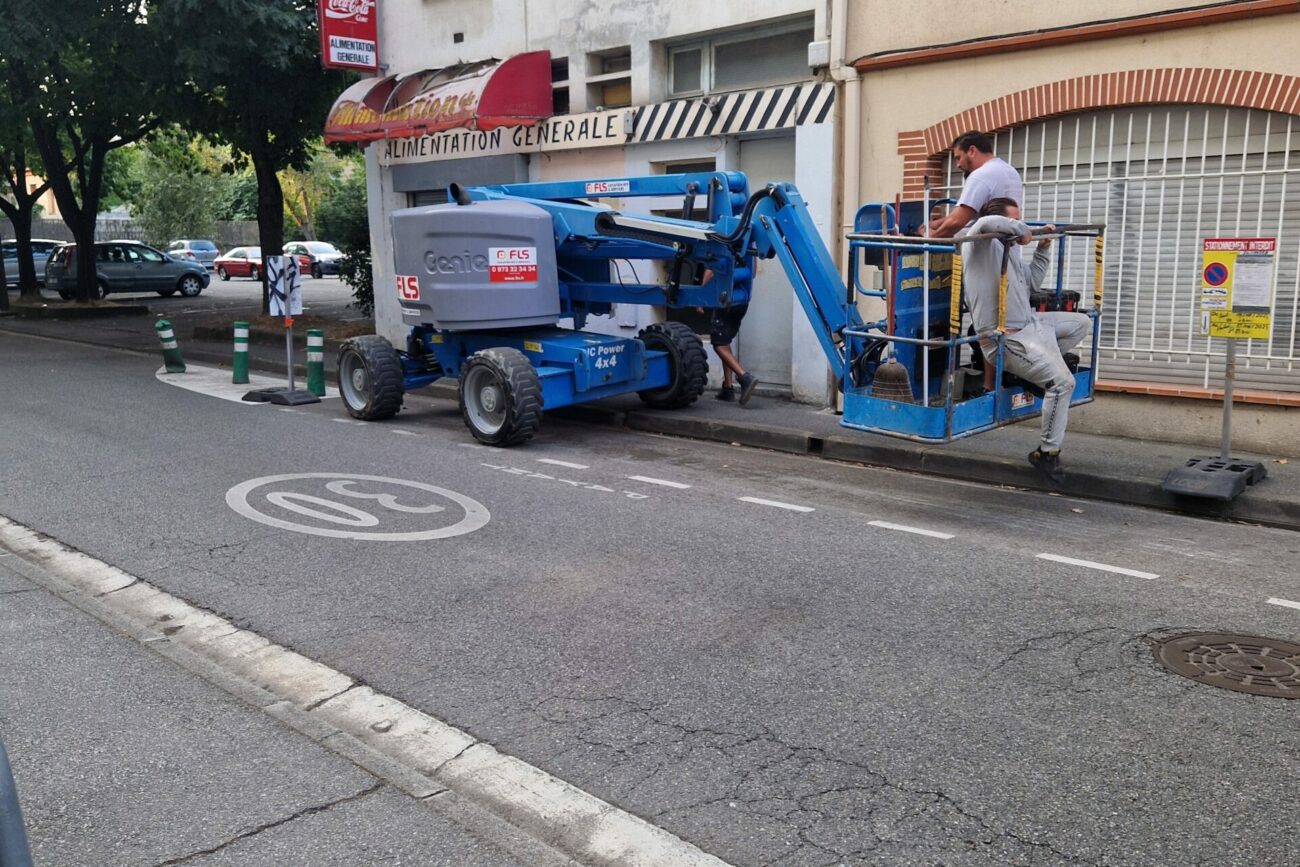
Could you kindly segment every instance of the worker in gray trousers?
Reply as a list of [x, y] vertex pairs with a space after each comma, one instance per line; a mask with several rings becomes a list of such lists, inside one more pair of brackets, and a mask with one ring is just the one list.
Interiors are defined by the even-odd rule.
[[[1027, 456], [1030, 463], [1059, 485], [1066, 478], [1059, 459], [1075, 380], [1063, 357], [1088, 335], [1091, 322], [1086, 314], [1067, 312], [1035, 313], [1030, 304], [1030, 292], [1041, 283], [1049, 266], [1051, 239], [1039, 240], [1032, 263], [1026, 264], [1015, 249], [1008, 250], [1003, 369], [1044, 389], [1041, 445]], [[1019, 206], [1011, 199], [997, 198], [989, 200], [980, 210], [980, 217], [964, 234], [1002, 234], [1009, 240], [988, 239], [963, 245], [963, 264], [967, 302], [986, 357], [986, 374], [995, 364], [999, 285], [1004, 251], [1008, 245], [1032, 243], [1029, 226], [1019, 219]]]

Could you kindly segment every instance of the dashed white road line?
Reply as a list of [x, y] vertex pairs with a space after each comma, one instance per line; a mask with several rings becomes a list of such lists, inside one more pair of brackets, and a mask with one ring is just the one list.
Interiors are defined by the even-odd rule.
[[418, 437], [422, 435], [416, 432], [399, 429], [390, 429], [390, 432], [396, 435], [401, 435], [405, 436]]
[[883, 521], [873, 520], [867, 523], [872, 526], [915, 534], [939, 539], [948, 540], [954, 538], [955, 535], [941, 532]]
[[1036, 554], [1037, 558], [1055, 562], [1119, 574], [1149, 580], [1160, 578], [1158, 574], [1109, 565], [1086, 560], [1078, 559], [1046, 553]]
[[693, 487], [689, 484], [651, 477], [636, 475], [626, 477], [631, 480], [655, 485], [684, 490]]
[[456, 444], [458, 446], [463, 448], [472, 449], [484, 449], [488, 447], [478, 443], [461, 442]]
[[536, 458], [537, 462], [566, 468], [583, 470], [590, 469], [588, 465], [570, 462], [561, 460], [545, 458]]
[[1300, 602], [1293, 601], [1274, 597], [1270, 597], [1267, 601], [1268, 604], [1296, 609], [1300, 611]]
[[812, 507], [803, 506], [766, 499], [753, 497], [738, 497], [739, 501], [746, 502], [798, 512], [807, 513], [815, 511]]

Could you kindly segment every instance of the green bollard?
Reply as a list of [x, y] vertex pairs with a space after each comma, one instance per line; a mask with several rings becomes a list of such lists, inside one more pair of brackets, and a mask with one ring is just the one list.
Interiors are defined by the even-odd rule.
[[309, 329], [307, 333], [307, 390], [318, 397], [322, 397], [326, 394], [325, 381], [324, 358], [324, 337], [322, 329]]
[[162, 347], [166, 373], [184, 373], [186, 369], [171, 323], [164, 319], [158, 319], [155, 324]]
[[233, 372], [232, 383], [237, 384], [249, 384], [249, 326], [247, 322], [237, 321], [233, 323], [234, 351], [232, 368]]

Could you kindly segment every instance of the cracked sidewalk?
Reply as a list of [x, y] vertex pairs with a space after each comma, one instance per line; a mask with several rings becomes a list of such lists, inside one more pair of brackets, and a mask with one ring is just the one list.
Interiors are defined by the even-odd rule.
[[217, 865], [344, 865], [390, 863], [476, 867], [511, 867], [528, 863], [476, 827], [473, 831], [452, 819], [446, 809], [411, 798], [341, 757], [70, 605], [11, 568], [12, 558], [0, 558], [0, 634], [7, 652], [0, 654], [0, 726], [13, 768], [35, 863], [48, 867], [84, 864], [205, 867]]

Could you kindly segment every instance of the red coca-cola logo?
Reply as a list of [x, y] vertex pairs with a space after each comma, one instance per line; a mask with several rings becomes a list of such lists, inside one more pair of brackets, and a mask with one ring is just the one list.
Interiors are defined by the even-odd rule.
[[375, 0], [322, 0], [325, 17], [338, 20], [350, 20], [360, 23], [365, 23], [368, 19], [370, 11], [375, 4]]

